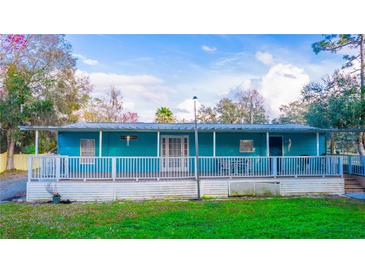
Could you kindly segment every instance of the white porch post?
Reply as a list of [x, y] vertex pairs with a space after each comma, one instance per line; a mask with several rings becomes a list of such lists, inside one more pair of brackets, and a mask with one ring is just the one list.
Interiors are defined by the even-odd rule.
[[317, 132], [316, 135], [316, 152], [317, 156], [321, 156], [318, 154], [320, 154], [319, 143], [319, 132]]
[[269, 157], [270, 155], [269, 140], [269, 132], [266, 132], [266, 156]]
[[216, 157], [216, 131], [213, 131], [213, 157]]
[[37, 129], [35, 132], [35, 154], [37, 157], [38, 153], [38, 149], [39, 137], [39, 132]]
[[102, 131], [100, 128], [99, 133], [99, 157], [102, 157]]
[[157, 131], [157, 151], [156, 149], [157, 153], [157, 157], [161, 156], [160, 155], [160, 131]]

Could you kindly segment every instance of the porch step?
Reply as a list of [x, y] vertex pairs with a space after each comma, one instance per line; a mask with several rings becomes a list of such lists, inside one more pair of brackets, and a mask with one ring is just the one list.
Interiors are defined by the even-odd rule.
[[346, 193], [353, 192], [365, 192], [365, 187], [364, 187], [359, 184], [346, 184], [345, 182], [345, 191]]
[[365, 190], [351, 189], [347, 189], [349, 190], [345, 190], [345, 193], [365, 193]]
[[361, 193], [365, 193], [365, 187], [361, 185], [361, 184], [358, 180], [358, 178], [350, 175], [346, 175], [345, 178], [345, 192], [348, 193], [355, 193], [353, 192]]

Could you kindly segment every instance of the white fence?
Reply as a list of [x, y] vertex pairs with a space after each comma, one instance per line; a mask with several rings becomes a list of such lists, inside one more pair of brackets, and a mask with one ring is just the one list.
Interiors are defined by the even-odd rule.
[[281, 177], [316, 176], [326, 177], [327, 176], [343, 176], [343, 157], [335, 156], [309, 156], [287, 157], [199, 157], [198, 166], [195, 162], [195, 157], [86, 157], [52, 156], [34, 156], [29, 159], [29, 165], [28, 176], [29, 180], [41, 180], [45, 179], [66, 180], [129, 180], [172, 179], [187, 179], [196, 177], [198, 169], [200, 178], [208, 178]]

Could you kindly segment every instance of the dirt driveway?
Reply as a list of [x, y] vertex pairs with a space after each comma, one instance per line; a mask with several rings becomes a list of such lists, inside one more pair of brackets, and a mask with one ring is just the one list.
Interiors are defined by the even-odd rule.
[[24, 198], [26, 193], [26, 185], [27, 179], [26, 172], [22, 173], [6, 174], [0, 175], [0, 202], [9, 201], [16, 198]]

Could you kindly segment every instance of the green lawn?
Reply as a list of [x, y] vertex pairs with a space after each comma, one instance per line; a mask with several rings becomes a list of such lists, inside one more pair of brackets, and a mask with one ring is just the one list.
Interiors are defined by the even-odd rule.
[[276, 198], [274, 199], [230, 200], [180, 201], [156, 201], [101, 203], [93, 203], [61, 205], [43, 204], [34, 205], [13, 203], [0, 205], [0, 238], [265, 238], [365, 238], [365, 203], [360, 201], [338, 198]]

